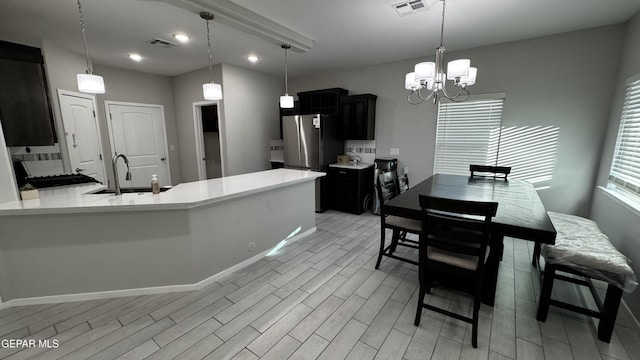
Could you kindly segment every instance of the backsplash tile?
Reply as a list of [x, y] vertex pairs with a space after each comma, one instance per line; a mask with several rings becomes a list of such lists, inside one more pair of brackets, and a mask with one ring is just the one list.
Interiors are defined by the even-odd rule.
[[376, 144], [375, 140], [347, 140], [345, 143], [345, 154], [354, 157], [356, 156], [360, 158], [361, 162], [366, 163], [373, 163], [376, 157]]
[[283, 162], [283, 141], [282, 139], [279, 139], [275, 140], [271, 140], [270, 143], [270, 161], [275, 162]]
[[31, 177], [58, 175], [64, 174], [64, 170], [60, 152], [59, 144], [56, 144], [52, 146], [31, 146], [27, 147], [23, 146], [19, 147], [8, 147], [13, 161], [22, 161]]

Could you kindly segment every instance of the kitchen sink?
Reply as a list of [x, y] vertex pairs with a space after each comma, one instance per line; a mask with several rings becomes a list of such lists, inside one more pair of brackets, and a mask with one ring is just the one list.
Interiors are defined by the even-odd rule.
[[[130, 193], [137, 193], [141, 194], [146, 193], [151, 193], [152, 191], [150, 187], [130, 187], [126, 188], [121, 188], [121, 194]], [[90, 195], [105, 194], [115, 194], [115, 189], [106, 188], [108, 189], [104, 189], [94, 192], [86, 193]], [[170, 190], [173, 186], [165, 186], [160, 188], [160, 192], [164, 192]]]

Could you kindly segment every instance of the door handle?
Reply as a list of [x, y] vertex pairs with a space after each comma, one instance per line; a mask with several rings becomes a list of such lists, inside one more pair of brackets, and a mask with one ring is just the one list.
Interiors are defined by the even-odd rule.
[[87, 169], [77, 168], [74, 170], [78, 173], [86, 170]]
[[160, 160], [164, 162], [166, 159], [167, 158], [164, 157], [160, 158]]
[[75, 148], [77, 148], [78, 144], [77, 146], [76, 135], [74, 132], [72, 135], [73, 145], [71, 145]]

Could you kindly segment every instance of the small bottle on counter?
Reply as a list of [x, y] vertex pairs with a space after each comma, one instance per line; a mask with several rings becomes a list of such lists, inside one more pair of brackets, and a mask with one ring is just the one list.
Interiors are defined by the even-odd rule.
[[159, 194], [160, 192], [160, 188], [159, 183], [157, 178], [157, 174], [153, 174], [152, 176], [151, 185], [152, 193], [155, 194]]

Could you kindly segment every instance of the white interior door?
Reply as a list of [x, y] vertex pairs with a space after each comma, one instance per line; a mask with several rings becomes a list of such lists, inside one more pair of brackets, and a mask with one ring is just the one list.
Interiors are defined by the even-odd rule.
[[127, 156], [132, 176], [131, 181], [125, 181], [126, 167], [123, 161], [118, 160], [118, 174], [121, 187], [133, 187], [150, 186], [151, 174], [157, 174], [161, 186], [171, 185], [168, 158], [164, 113], [163, 107], [159, 105], [136, 104], [109, 102], [105, 102], [108, 120], [112, 150], [114, 153], [121, 153]]
[[95, 98], [89, 95], [62, 90], [58, 89], [58, 94], [65, 133], [68, 152], [73, 173], [80, 173], [94, 178], [106, 185], [105, 169], [103, 160], [101, 139], [95, 109]]

